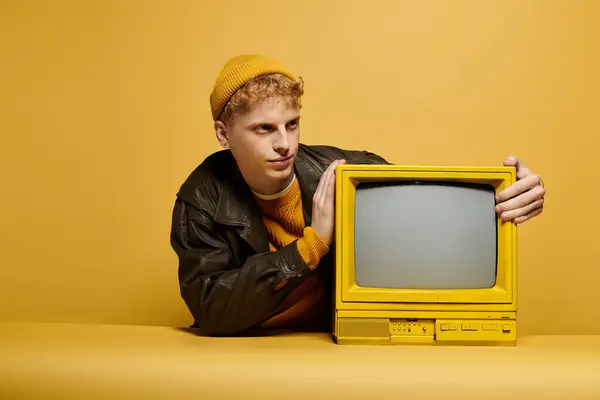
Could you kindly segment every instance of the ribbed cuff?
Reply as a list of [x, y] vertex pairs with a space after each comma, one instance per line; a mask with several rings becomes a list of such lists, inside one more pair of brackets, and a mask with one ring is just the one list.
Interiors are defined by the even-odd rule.
[[304, 236], [298, 240], [297, 245], [300, 253], [303, 259], [310, 269], [315, 269], [323, 257], [329, 252], [329, 248], [321, 239], [312, 227], [306, 227], [304, 230]]

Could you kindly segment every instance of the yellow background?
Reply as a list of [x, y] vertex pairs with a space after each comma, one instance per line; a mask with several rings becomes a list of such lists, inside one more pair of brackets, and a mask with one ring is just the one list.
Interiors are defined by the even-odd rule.
[[599, 63], [600, 3], [593, 1], [241, 1], [5, 1], [0, 2], [0, 168], [2, 181], [0, 196], [0, 320], [63, 321], [182, 325], [192, 323], [178, 291], [176, 258], [169, 245], [171, 210], [176, 191], [189, 172], [210, 153], [218, 149], [211, 125], [208, 98], [213, 79], [227, 58], [242, 53], [264, 53], [278, 58], [306, 80], [302, 132], [302, 141], [371, 150], [398, 164], [499, 165], [508, 154], [515, 154], [543, 177], [548, 191], [544, 214], [520, 228], [519, 314], [522, 334], [600, 333], [600, 294], [596, 291], [600, 280], [600, 214], [597, 210], [600, 90]]

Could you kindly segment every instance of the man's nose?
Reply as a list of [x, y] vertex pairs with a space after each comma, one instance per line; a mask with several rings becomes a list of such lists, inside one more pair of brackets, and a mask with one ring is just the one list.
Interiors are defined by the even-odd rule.
[[285, 126], [278, 128], [275, 140], [273, 146], [275, 151], [279, 153], [284, 153], [288, 151], [290, 146], [289, 145], [287, 130], [286, 131]]

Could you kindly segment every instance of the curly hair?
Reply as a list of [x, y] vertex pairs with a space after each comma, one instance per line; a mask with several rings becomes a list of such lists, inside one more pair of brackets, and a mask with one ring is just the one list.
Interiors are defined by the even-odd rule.
[[276, 98], [281, 98], [289, 102], [293, 102], [301, 109], [301, 98], [304, 93], [304, 83], [301, 76], [296, 82], [284, 75], [278, 73], [259, 76], [250, 80], [235, 93], [226, 105], [219, 119], [225, 122], [229, 121], [234, 115], [246, 113], [257, 103]]

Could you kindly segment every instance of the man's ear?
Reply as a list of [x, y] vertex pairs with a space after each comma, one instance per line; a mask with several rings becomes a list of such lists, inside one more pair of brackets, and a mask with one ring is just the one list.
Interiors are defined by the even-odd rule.
[[229, 142], [227, 130], [225, 124], [221, 121], [217, 120], [214, 124], [215, 134], [217, 138], [217, 139], [223, 148], [229, 148]]

